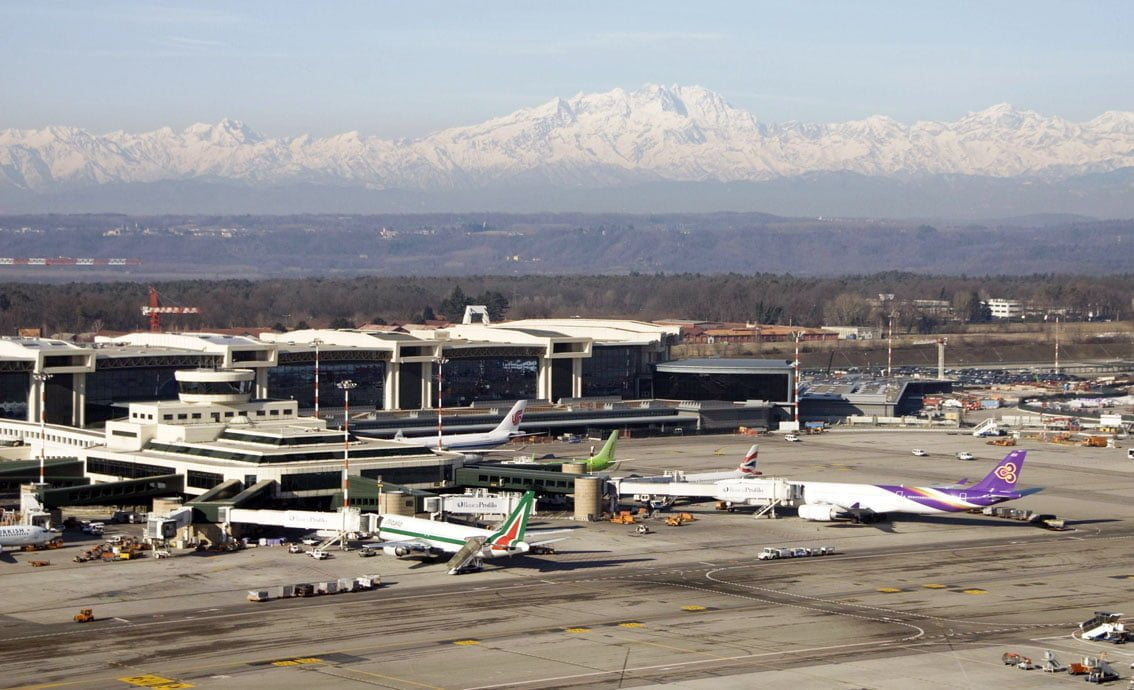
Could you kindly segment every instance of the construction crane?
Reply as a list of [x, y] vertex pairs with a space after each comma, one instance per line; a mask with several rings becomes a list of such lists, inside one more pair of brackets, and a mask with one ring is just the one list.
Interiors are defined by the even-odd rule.
[[188, 307], [166, 306], [161, 305], [159, 293], [153, 286], [149, 286], [149, 304], [141, 307], [142, 314], [149, 317], [150, 331], [156, 333], [161, 333], [161, 314], [200, 314], [201, 310], [197, 307]]
[[83, 258], [61, 257], [36, 258], [18, 257], [0, 257], [0, 266], [118, 266], [141, 265], [140, 259], [134, 258]]

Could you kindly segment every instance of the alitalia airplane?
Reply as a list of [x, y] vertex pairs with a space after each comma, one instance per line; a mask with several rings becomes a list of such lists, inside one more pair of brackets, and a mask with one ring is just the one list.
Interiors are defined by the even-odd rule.
[[431, 557], [454, 554], [449, 563], [449, 574], [458, 574], [480, 560], [527, 553], [533, 546], [524, 540], [528, 522], [535, 503], [535, 493], [530, 491], [525, 493], [514, 509], [496, 530], [491, 530], [445, 522], [398, 515], [384, 514], [380, 516], [378, 536], [382, 541], [367, 546], [382, 549], [386, 554], [400, 558], [413, 557]]
[[[442, 429], [440, 447], [445, 450], [456, 451], [494, 448], [503, 444], [512, 438], [526, 435], [518, 430], [527, 405], [527, 400], [521, 400], [517, 402], [494, 429], [488, 432], [459, 434], [444, 434]], [[393, 437], [393, 441], [434, 449], [438, 447], [438, 435], [428, 436], [404, 437], [400, 431]]]

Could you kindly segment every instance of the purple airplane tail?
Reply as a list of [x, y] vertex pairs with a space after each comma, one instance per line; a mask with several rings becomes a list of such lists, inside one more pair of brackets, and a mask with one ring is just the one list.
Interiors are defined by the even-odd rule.
[[1025, 450], [1015, 450], [1010, 453], [987, 475], [978, 483], [966, 488], [970, 491], [975, 491], [983, 493], [1009, 493], [1014, 491], [1021, 472], [1026, 454]]

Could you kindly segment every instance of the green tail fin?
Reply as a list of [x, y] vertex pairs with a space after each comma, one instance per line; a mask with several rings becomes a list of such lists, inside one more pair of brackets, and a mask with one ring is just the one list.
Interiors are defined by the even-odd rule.
[[598, 453], [586, 460], [586, 468], [588, 472], [600, 471], [614, 465], [616, 461], [614, 457], [615, 447], [619, 434], [619, 430], [613, 430], [610, 435]]

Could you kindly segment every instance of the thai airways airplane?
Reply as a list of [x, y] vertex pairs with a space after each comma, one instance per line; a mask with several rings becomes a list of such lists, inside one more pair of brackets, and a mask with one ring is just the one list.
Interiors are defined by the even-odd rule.
[[[455, 434], [441, 434], [441, 447], [445, 450], [466, 450], [494, 448], [517, 436], [523, 436], [519, 429], [528, 400], [519, 400], [492, 431], [479, 433]], [[438, 447], [438, 436], [404, 437], [400, 431], [392, 439], [402, 443], [434, 449]]]
[[819, 521], [851, 520], [861, 522], [873, 522], [883, 519], [887, 513], [930, 514], [960, 512], [1013, 500], [1038, 492], [1043, 489], [1016, 490], [1016, 486], [1025, 460], [1026, 451], [1017, 450], [1008, 454], [980, 481], [971, 485], [947, 488], [898, 485], [880, 485], [802, 481], [794, 482], [801, 486], [804, 502], [798, 507], [798, 516], [806, 520]]
[[0, 552], [7, 547], [12, 547], [28, 545], [45, 545], [53, 539], [57, 538], [58, 534], [44, 527], [24, 525], [13, 525], [9, 526], [0, 526]]
[[367, 545], [374, 548], [381, 548], [386, 554], [400, 558], [413, 557], [434, 557], [445, 554], [454, 554], [449, 563], [449, 574], [458, 574], [480, 559], [515, 555], [529, 552], [532, 545], [524, 541], [527, 525], [535, 503], [535, 493], [530, 491], [525, 493], [515, 508], [497, 529], [491, 530], [445, 522], [405, 516], [385, 514], [380, 516], [378, 538], [385, 541]]

